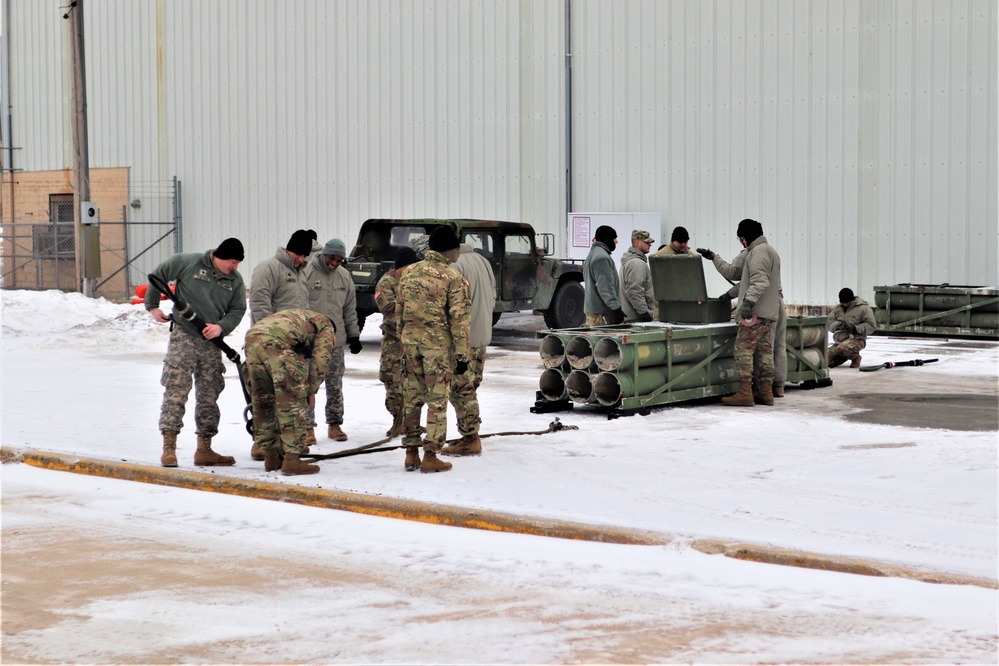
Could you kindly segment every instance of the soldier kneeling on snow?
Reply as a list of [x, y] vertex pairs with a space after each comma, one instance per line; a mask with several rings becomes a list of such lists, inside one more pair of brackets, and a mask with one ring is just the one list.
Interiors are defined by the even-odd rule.
[[865, 301], [855, 296], [851, 289], [845, 288], [839, 292], [839, 303], [832, 312], [829, 319], [828, 328], [833, 334], [834, 344], [828, 348], [828, 366], [832, 368], [851, 360], [851, 368], [859, 368], [861, 361], [860, 351], [866, 347], [867, 336], [876, 330], [875, 318], [871, 306]]
[[307, 407], [315, 404], [315, 396], [325, 377], [325, 372], [334, 349], [335, 329], [330, 319], [324, 315], [306, 309], [288, 309], [266, 316], [251, 327], [246, 336], [246, 380], [249, 386], [253, 416], [254, 445], [264, 451], [265, 471], [281, 470], [284, 475], [314, 474], [320, 467], [300, 461], [300, 456], [308, 452], [306, 442]]

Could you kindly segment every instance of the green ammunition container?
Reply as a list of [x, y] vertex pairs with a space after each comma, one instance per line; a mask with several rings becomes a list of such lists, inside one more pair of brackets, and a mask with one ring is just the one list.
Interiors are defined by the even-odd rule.
[[729, 302], [707, 297], [702, 256], [683, 255], [650, 255], [649, 260], [654, 293], [658, 306], [658, 320], [664, 322], [692, 324], [726, 322], [731, 320], [731, 306]]
[[956, 286], [952, 285], [901, 284], [874, 287], [876, 311], [875, 318], [879, 333], [887, 335], [917, 333], [932, 335], [999, 338], [999, 287]]

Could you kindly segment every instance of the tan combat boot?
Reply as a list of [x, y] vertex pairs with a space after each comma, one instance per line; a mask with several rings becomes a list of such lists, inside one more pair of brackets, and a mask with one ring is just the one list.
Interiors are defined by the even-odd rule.
[[197, 466], [227, 466], [232, 465], [236, 462], [233, 457], [220, 455], [211, 449], [211, 437], [197, 436], [197, 449], [194, 456], [194, 464]]
[[482, 454], [481, 440], [477, 434], [464, 435], [461, 440], [445, 447], [441, 452], [442, 455], [467, 456], [476, 456]]
[[754, 402], [752, 388], [752, 379], [740, 379], [740, 386], [738, 391], [733, 395], [722, 398], [721, 402], [726, 405], [731, 406], [754, 406]]
[[425, 450], [420, 467], [420, 472], [425, 473], [447, 471], [452, 469], [452, 463], [439, 460], [434, 452]]
[[406, 471], [415, 471], [421, 467], [421, 462], [419, 454], [418, 447], [406, 447], [406, 454], [404, 466]]
[[296, 453], [286, 453], [281, 468], [282, 475], [301, 475], [314, 474], [320, 472], [320, 466], [306, 463], [300, 460], [300, 454]]
[[261, 461], [265, 460], [265, 450], [261, 448], [255, 443], [251, 447], [250, 455], [253, 460], [257, 461]]
[[309, 428], [306, 432], [305, 444], [308, 446], [313, 445], [317, 443], [317, 441], [314, 428]]
[[774, 384], [772, 387], [772, 393], [774, 398], [784, 398], [784, 385], [780, 385]]
[[850, 367], [850, 368], [855, 369], [856, 369], [860, 368], [861, 364], [861, 356], [858, 354], [852, 361]]
[[336, 424], [328, 424], [328, 438], [337, 441], [347, 441], [348, 437], [341, 429], [340, 425]]
[[161, 465], [164, 467], [178, 467], [178, 462], [176, 456], [176, 442], [178, 433], [175, 431], [163, 431], [163, 451], [161, 457]]
[[264, 450], [264, 469], [268, 472], [282, 469], [283, 459], [282, 452], [278, 446]]
[[761, 381], [759, 393], [754, 395], [754, 400], [755, 404], [765, 405], [770, 406], [774, 406], [774, 398], [772, 390], [772, 381]]

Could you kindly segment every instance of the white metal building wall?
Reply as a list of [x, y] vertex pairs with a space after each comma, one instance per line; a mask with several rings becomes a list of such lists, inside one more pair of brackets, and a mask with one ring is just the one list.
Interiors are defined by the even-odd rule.
[[[232, 234], [245, 239], [247, 270], [285, 243], [295, 228], [315, 228], [323, 240], [338, 235], [351, 246], [361, 222], [370, 217], [472, 217], [561, 223], [564, 211], [562, 3], [525, 0], [369, 0], [365, 2], [304, 0], [85, 0], [90, 166], [130, 166], [135, 181], [166, 181], [176, 175], [184, 186], [184, 249], [197, 252]], [[12, 77], [18, 169], [38, 170], [71, 167], [68, 39], [57, 1], [3, 0], [11, 3]]]
[[[734, 233], [740, 218], [760, 219], [768, 239], [782, 254], [785, 297], [789, 303], [833, 303], [840, 287], [849, 286], [871, 300], [874, 285], [913, 282], [991, 285], [999, 283], [997, 208], [996, 3], [990, 0], [885, 1], [881, 0], [631, 1], [576, 0], [572, 4], [573, 100], [573, 207], [577, 210], [659, 211], [666, 231], [679, 224], [688, 228], [694, 244], [734, 256], [740, 249]], [[715, 290], [725, 285], [714, 275]]]
[[[844, 284], [871, 298], [874, 284], [905, 282], [997, 283], [997, 4], [990, 0], [570, 0], [573, 77], [571, 182], [574, 210], [661, 212], [666, 230], [679, 223], [690, 228], [694, 243], [733, 256], [738, 250], [733, 228], [742, 217], [758, 218], [784, 259], [785, 294], [789, 303], [827, 303]], [[247, 270], [301, 226], [350, 241], [366, 217], [469, 216], [530, 221], [565, 243], [564, 0], [212, 0], [86, 0], [91, 166], [129, 166], [136, 181], [166, 181], [176, 174], [184, 183], [185, 249], [199, 250], [230, 234], [248, 241]], [[2, 0], [11, 5], [12, 91], [17, 168], [42, 170], [70, 167], [68, 54], [63, 5], [55, 0]]]

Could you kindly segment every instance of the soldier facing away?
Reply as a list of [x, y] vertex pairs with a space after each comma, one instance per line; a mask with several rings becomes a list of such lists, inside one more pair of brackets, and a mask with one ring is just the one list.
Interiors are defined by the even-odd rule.
[[265, 471], [281, 470], [284, 475], [314, 474], [320, 467], [300, 461], [300, 456], [307, 452], [306, 439], [307, 408], [315, 403], [315, 396], [324, 378], [336, 342], [333, 324], [326, 315], [303, 309], [288, 309], [268, 316], [253, 325], [246, 335], [246, 377], [253, 411], [254, 446], [263, 451]]
[[396, 313], [398, 284], [407, 267], [419, 261], [415, 250], [409, 247], [402, 247], [396, 252], [394, 266], [378, 281], [374, 297], [377, 306], [383, 317], [381, 328], [383, 334], [381, 342], [379, 372], [379, 379], [385, 387], [386, 393], [385, 405], [392, 418], [392, 427], [387, 431], [386, 436], [394, 436], [402, 433], [403, 385], [405, 378], [405, 368], [402, 351], [402, 345], [397, 328]]
[[473, 247], [467, 243], [460, 246], [460, 256], [453, 266], [456, 271], [464, 277], [468, 285], [471, 308], [471, 315], [468, 368], [465, 373], [455, 373], [450, 399], [456, 413], [458, 429], [462, 437], [461, 441], [447, 447], [442, 451], [446, 455], [480, 455], [482, 450], [479, 435], [481, 420], [477, 391], [482, 381], [487, 347], [491, 341], [493, 314], [496, 298], [496, 282], [492, 267], [487, 259], [474, 251]]
[[[243, 245], [237, 238], [229, 238], [220, 243], [218, 248], [206, 252], [177, 254], [160, 264], [154, 272], [166, 282], [174, 282], [177, 297], [192, 307], [207, 324], [203, 330], [197, 330], [194, 324], [183, 318], [173, 321], [161, 381], [165, 389], [160, 416], [159, 425], [163, 438], [162, 467], [177, 467], [176, 449], [177, 437], [182, 427], [186, 404], [192, 385], [196, 396], [195, 418], [197, 441], [194, 463], [200, 466], [233, 465], [235, 461], [232, 456], [222, 456], [211, 450], [211, 439], [217, 434], [220, 416], [217, 400], [224, 387], [222, 352], [210, 340], [228, 335], [240, 322], [246, 311], [245, 286], [237, 268], [244, 257]], [[153, 285], [149, 285], [144, 301], [145, 307], [157, 322], [164, 323], [171, 321], [159, 307], [161, 293]]]
[[867, 302], [856, 296], [850, 288], [843, 288], [839, 293], [839, 304], [833, 310], [828, 321], [828, 330], [833, 333], [834, 344], [828, 348], [828, 364], [830, 368], [838, 366], [849, 360], [852, 368], [860, 368], [861, 356], [859, 352], [865, 348], [867, 336], [877, 330], [873, 310]]
[[[442, 226], [431, 234], [426, 258], [410, 267], [401, 278], [398, 289], [397, 319], [406, 370], [403, 415], [403, 444], [406, 448], [405, 469], [411, 471], [418, 468], [425, 473], [451, 470], [452, 464], [436, 458], [446, 442], [447, 408], [454, 373], [463, 374], [468, 371], [471, 305], [466, 280], [450, 266], [459, 257], [459, 240], [454, 231]], [[417, 449], [421, 442], [420, 417], [424, 403], [428, 408], [426, 434], [423, 440], [424, 455], [421, 462]]]

